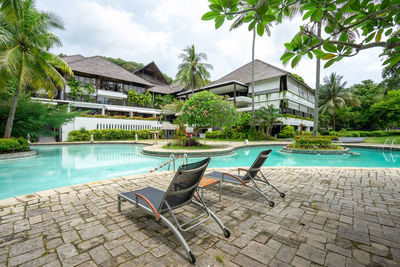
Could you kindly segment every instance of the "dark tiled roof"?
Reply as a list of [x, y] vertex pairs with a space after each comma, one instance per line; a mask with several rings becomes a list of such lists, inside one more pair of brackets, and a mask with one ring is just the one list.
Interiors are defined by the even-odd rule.
[[[257, 81], [268, 79], [274, 77], [279, 77], [286, 74], [290, 74], [290, 73], [255, 58], [254, 63], [254, 80]], [[208, 84], [207, 86], [226, 82], [235, 80], [236, 81], [247, 84], [251, 82], [252, 78], [252, 66], [251, 62], [250, 62], [235, 70], [219, 79]]]
[[155, 84], [154, 87], [149, 88], [148, 90], [151, 92], [163, 94], [173, 94], [178, 93], [184, 89], [184, 86], [179, 85], [177, 82], [171, 85], [165, 85]]
[[77, 54], [78, 55], [74, 55], [62, 57], [63, 60], [68, 64], [72, 63], [76, 61], [78, 61], [86, 58], [81, 55]]
[[68, 56], [63, 58], [74, 72], [78, 72], [101, 76], [109, 78], [118, 80], [131, 82], [148, 86], [152, 86], [152, 84], [134, 74], [123, 68], [115, 64], [100, 56], [88, 57], [86, 58], [80, 55], [75, 55], [73, 56]]
[[[139, 69], [134, 72], [137, 75], [141, 77], [149, 82], [153, 84], [156, 83], [160, 84], [169, 85], [169, 83], [166, 79], [163, 74], [159, 69], [157, 65], [156, 65], [154, 61], [151, 62]], [[154, 81], [154, 77], [153, 76], [151, 80], [147, 75], [142, 75], [142, 70], [145, 71], [153, 72], [155, 73], [157, 77], [157, 81]]]

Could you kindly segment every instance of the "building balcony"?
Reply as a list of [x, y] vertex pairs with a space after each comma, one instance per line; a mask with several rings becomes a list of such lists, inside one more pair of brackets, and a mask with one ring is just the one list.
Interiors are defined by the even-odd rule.
[[[252, 101], [251, 97], [241, 96], [236, 96], [236, 106], [239, 107], [246, 107], [248, 105], [252, 103]], [[234, 97], [230, 97], [229, 100], [233, 102], [235, 99]]]
[[314, 102], [299, 96], [292, 93], [288, 91], [283, 91], [279, 92], [268, 94], [266, 101], [283, 100], [290, 100], [296, 103], [306, 106], [310, 108], [314, 108]]
[[122, 99], [127, 99], [127, 95], [124, 93], [112, 91], [104, 90], [97, 90], [97, 95], [101, 97], [113, 98]]

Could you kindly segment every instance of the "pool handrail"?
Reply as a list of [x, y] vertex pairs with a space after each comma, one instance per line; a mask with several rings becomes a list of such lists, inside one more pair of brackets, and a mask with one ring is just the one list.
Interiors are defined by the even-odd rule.
[[396, 139], [395, 137], [391, 143], [390, 148], [390, 152], [392, 152], [393, 146], [395, 144], [396, 144], [396, 148], [397, 148], [397, 144], [398, 144]]
[[390, 140], [391, 139], [387, 138], [384, 143], [382, 147], [383, 152], [385, 149], [386, 144], [388, 143], [390, 146]]

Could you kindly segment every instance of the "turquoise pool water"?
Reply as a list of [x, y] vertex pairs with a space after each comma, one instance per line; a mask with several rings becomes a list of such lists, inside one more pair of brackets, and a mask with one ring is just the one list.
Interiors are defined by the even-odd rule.
[[[48, 189], [94, 181], [124, 175], [146, 173], [168, 160], [162, 157], [152, 157], [141, 154], [143, 146], [137, 145], [111, 144], [113, 145], [83, 145], [47, 146], [33, 147], [40, 155], [30, 158], [0, 161], [0, 199], [21, 195]], [[250, 166], [260, 151], [270, 148], [274, 150], [264, 166], [331, 166], [354, 167], [400, 167], [400, 152], [396, 152], [383, 154], [381, 150], [357, 149], [350, 149], [360, 155], [321, 156], [315, 155], [286, 154], [278, 152], [282, 147], [257, 147], [238, 150], [233, 155], [213, 157], [210, 163], [209, 167], [227, 167]], [[200, 159], [194, 158], [188, 161], [195, 161]], [[182, 160], [178, 160], [178, 164], [182, 164]], [[166, 166], [160, 170], [167, 170]]]

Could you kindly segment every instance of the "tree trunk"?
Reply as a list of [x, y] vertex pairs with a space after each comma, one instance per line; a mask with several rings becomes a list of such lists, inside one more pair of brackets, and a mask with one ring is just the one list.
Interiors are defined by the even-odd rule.
[[335, 123], [336, 125], [335, 120], [335, 111], [333, 111], [332, 115], [333, 127], [333, 131], [335, 131], [335, 125], [336, 127]]
[[17, 84], [15, 92], [13, 98], [9, 113], [5, 129], [4, 138], [10, 138], [11, 136], [13, 124], [15, 116], [16, 109], [20, 92], [20, 84]]
[[252, 49], [252, 86], [251, 90], [252, 94], [252, 122], [254, 128], [255, 124], [254, 126], [255, 113], [255, 107], [254, 90], [254, 67], [255, 49], [255, 45], [256, 31], [256, 27], [254, 27], [253, 32]]
[[15, 116], [16, 109], [18, 102], [19, 97], [22, 84], [21, 79], [22, 81], [22, 75], [25, 62], [24, 53], [22, 56], [22, 60], [17, 78], [18, 78], [15, 91], [10, 109], [7, 121], [4, 134], [4, 138], [10, 138], [11, 136], [13, 124]]
[[192, 97], [194, 96], [195, 84], [194, 86], [195, 80], [194, 82], [195, 78], [194, 80], [195, 74], [195, 72], [193, 72], [192, 75], [192, 87], [191, 85], [192, 89]]
[[[314, 102], [315, 100], [314, 109], [314, 114], [313, 133], [313, 137], [315, 137], [317, 136], [318, 126], [319, 106], [318, 104], [319, 100], [320, 79], [320, 69], [321, 59], [317, 58], [316, 65], [316, 80], [315, 97]], [[317, 36], [321, 37], [321, 32], [322, 24], [320, 21], [318, 24]], [[317, 48], [319, 49], [322, 47], [320, 46]]]

